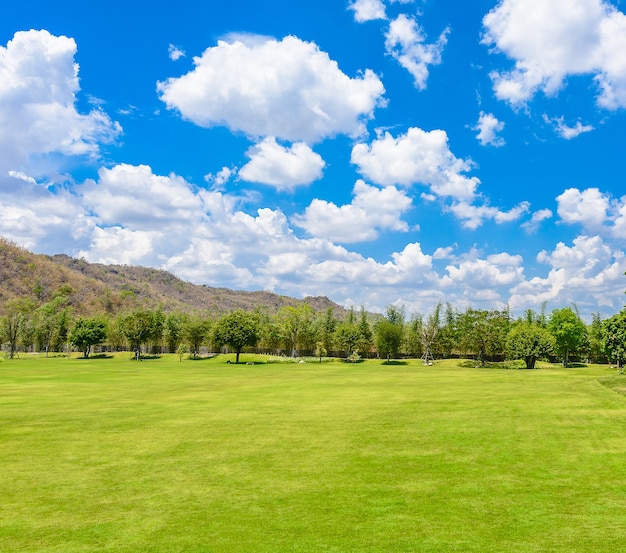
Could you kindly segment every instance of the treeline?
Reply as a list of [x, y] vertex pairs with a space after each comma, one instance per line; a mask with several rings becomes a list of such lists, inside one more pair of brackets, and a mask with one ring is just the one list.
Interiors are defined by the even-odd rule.
[[29, 298], [13, 298], [0, 307], [0, 340], [8, 358], [12, 358], [21, 351], [48, 352], [81, 351], [86, 358], [96, 347], [101, 351], [134, 351], [138, 359], [141, 354], [176, 353], [197, 356], [204, 352], [231, 351], [237, 353], [249, 351], [291, 356], [339, 357], [354, 361], [361, 358], [378, 357], [389, 359], [404, 357], [422, 358], [425, 364], [437, 358], [457, 357], [472, 358], [484, 365], [487, 361], [524, 360], [527, 368], [534, 368], [536, 361], [542, 359], [560, 360], [567, 367], [571, 359], [592, 362], [612, 362], [622, 367], [626, 358], [626, 308], [606, 321], [595, 313], [589, 326], [582, 321], [575, 307], [564, 307], [551, 312], [527, 310], [519, 319], [513, 319], [508, 310], [481, 310], [469, 308], [462, 312], [449, 304], [440, 304], [429, 314], [406, 314], [403, 308], [389, 305], [384, 315], [373, 315], [363, 310], [348, 310], [344, 318], [337, 318], [332, 308], [316, 312], [310, 305], [286, 306], [271, 315], [261, 309], [250, 311], [236, 309], [223, 315], [192, 314], [134, 307], [116, 316], [104, 314], [92, 317], [75, 317], [67, 298], [62, 290], [50, 301], [39, 305]]

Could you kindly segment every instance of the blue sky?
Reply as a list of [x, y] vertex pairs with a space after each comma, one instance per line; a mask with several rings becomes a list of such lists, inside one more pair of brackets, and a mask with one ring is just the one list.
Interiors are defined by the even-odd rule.
[[609, 316], [625, 306], [626, 193], [623, 150], [626, 133], [626, 17], [622, 3], [603, 0], [478, 0], [339, 0], [191, 2], [152, 2], [149, 9], [132, 2], [21, 2], [4, 7], [0, 26], [0, 235], [35, 252], [67, 254], [94, 262], [132, 264], [164, 268], [191, 282], [249, 290], [265, 289], [292, 296], [325, 295], [342, 304], [381, 311], [389, 304], [405, 305], [407, 312], [429, 312], [438, 301], [449, 301], [457, 307], [539, 309], [544, 301], [548, 310], [575, 303], [587, 320], [595, 310]]

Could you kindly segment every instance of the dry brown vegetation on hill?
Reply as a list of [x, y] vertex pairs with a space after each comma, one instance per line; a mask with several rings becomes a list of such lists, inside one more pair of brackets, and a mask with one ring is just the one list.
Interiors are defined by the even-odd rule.
[[47, 302], [59, 295], [67, 295], [75, 313], [81, 315], [91, 315], [104, 312], [113, 314], [138, 305], [148, 308], [161, 307], [165, 311], [224, 313], [240, 307], [247, 310], [261, 308], [272, 314], [287, 305], [295, 306], [307, 302], [316, 312], [332, 307], [338, 315], [344, 312], [343, 308], [325, 297], [310, 297], [301, 300], [265, 291], [248, 292], [193, 284], [185, 281], [166, 271], [150, 268], [121, 265], [105, 265], [72, 258], [63, 254], [50, 256], [33, 253], [0, 238], [0, 307], [8, 300], [17, 297], [30, 297], [38, 303]]

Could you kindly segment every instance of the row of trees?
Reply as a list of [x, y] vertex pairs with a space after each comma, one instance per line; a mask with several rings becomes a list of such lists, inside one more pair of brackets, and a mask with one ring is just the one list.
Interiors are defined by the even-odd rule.
[[66, 296], [60, 295], [39, 307], [29, 300], [20, 298], [6, 302], [0, 322], [0, 338], [9, 358], [20, 350], [63, 351], [70, 347], [80, 350], [86, 358], [96, 345], [112, 350], [133, 350], [138, 359], [142, 351], [190, 353], [196, 357], [203, 348], [216, 351], [225, 347], [239, 355], [246, 348], [288, 355], [340, 356], [353, 359], [378, 355], [388, 360], [402, 356], [420, 357], [428, 364], [436, 357], [472, 357], [484, 365], [487, 360], [523, 359], [529, 369], [534, 367], [537, 360], [557, 356], [567, 367], [572, 356], [598, 362], [613, 361], [622, 366], [626, 357], [626, 309], [604, 321], [596, 313], [590, 325], [585, 325], [574, 306], [554, 310], [549, 314], [529, 310], [515, 321], [507, 310], [456, 310], [449, 304], [439, 304], [429, 316], [414, 314], [407, 318], [403, 308], [389, 305], [384, 315], [370, 315], [362, 308], [358, 312], [352, 309], [340, 320], [331, 309], [316, 313], [308, 304], [284, 307], [271, 316], [260, 310], [254, 312], [235, 310], [219, 317], [137, 308], [115, 317], [100, 316], [74, 318]]

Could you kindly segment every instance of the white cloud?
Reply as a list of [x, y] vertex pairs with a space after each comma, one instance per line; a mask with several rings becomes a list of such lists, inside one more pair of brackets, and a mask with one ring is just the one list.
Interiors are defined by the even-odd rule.
[[446, 270], [455, 287], [459, 287], [467, 292], [470, 297], [474, 297], [477, 291], [488, 290], [505, 286], [511, 286], [523, 280], [523, 269], [521, 256], [503, 253], [488, 256], [484, 259], [472, 258], [463, 260], [456, 265], [447, 265]]
[[431, 191], [439, 196], [452, 197], [461, 200], [470, 200], [474, 198], [476, 188], [480, 182], [477, 177], [468, 177], [462, 174], [472, 169], [472, 162], [456, 158], [449, 149], [447, 133], [442, 130], [424, 131], [418, 128], [410, 128], [407, 133], [396, 138], [387, 132], [369, 145], [363, 143], [355, 145], [352, 151], [351, 162], [358, 166], [359, 172], [374, 183], [387, 186], [395, 184], [406, 186], [421, 184], [430, 187]]
[[119, 124], [112, 122], [103, 111], [96, 109], [87, 114], [80, 114], [75, 108], [76, 96], [79, 90], [78, 66], [74, 61], [76, 43], [72, 38], [53, 36], [46, 30], [17, 32], [5, 47], [0, 46], [0, 173], [11, 171], [27, 173], [31, 176], [40, 176], [57, 169], [63, 160], [53, 159], [55, 154], [66, 156], [98, 156], [100, 144], [113, 142], [122, 130]]
[[441, 55], [447, 42], [448, 29], [443, 31], [436, 42], [431, 44], [425, 44], [426, 37], [416, 20], [403, 14], [401, 14], [391, 22], [385, 37], [385, 44], [387, 53], [393, 56], [413, 77], [416, 88], [422, 90], [426, 88], [426, 84], [429, 74], [429, 66], [441, 64]]
[[354, 0], [349, 4], [348, 8], [354, 11], [354, 20], [361, 23], [368, 21], [382, 19], [386, 19], [385, 6], [381, 0]]
[[99, 170], [99, 182], [88, 181], [81, 188], [84, 203], [92, 212], [96, 213], [99, 221], [105, 225], [119, 225], [145, 231], [162, 231], [164, 223], [186, 225], [190, 224], [201, 212], [202, 203], [189, 184], [177, 175], [163, 176], [154, 175], [150, 167], [143, 165], [138, 166], [121, 164], [109, 169], [103, 168]]
[[355, 78], [350, 78], [340, 70], [336, 62], [332, 60], [313, 43], [303, 41], [296, 37], [289, 36], [281, 40], [256, 37], [231, 42], [219, 41], [217, 46], [209, 48], [199, 57], [194, 58], [195, 69], [179, 78], [171, 78], [157, 85], [158, 92], [168, 108], [178, 110], [184, 118], [204, 127], [221, 125], [254, 137], [274, 136], [280, 139], [312, 143], [337, 134], [345, 134], [356, 137], [364, 133], [366, 120], [372, 117], [374, 109], [383, 103], [384, 88], [379, 78], [369, 69]]
[[478, 131], [477, 138], [482, 146], [491, 145], [497, 147], [503, 146], [505, 144], [505, 140], [497, 134], [503, 131], [505, 125], [504, 122], [498, 120], [493, 114], [481, 112], [479, 116], [478, 124], [472, 129]]
[[184, 51], [178, 47], [170, 43], [168, 49], [168, 54], [170, 58], [172, 61], [176, 61], [186, 55]]
[[410, 198], [394, 187], [379, 188], [367, 185], [363, 180], [357, 180], [353, 190], [354, 198], [351, 204], [341, 206], [337, 206], [333, 203], [318, 199], [313, 200], [302, 215], [293, 218], [295, 225], [305, 229], [311, 236], [326, 238], [335, 242], [344, 243], [351, 243], [375, 240], [381, 231], [389, 230], [405, 232], [409, 230], [407, 223], [401, 219], [402, 215], [410, 209], [412, 203]]
[[246, 154], [251, 159], [239, 172], [239, 177], [245, 181], [256, 182], [273, 186], [280, 190], [292, 190], [298, 186], [308, 184], [322, 177], [325, 162], [320, 155], [316, 153], [307, 145], [301, 142], [285, 147], [277, 143], [275, 137], [267, 137], [260, 143], [250, 148]]
[[531, 220], [521, 225], [521, 226], [528, 234], [532, 234], [538, 230], [542, 222], [549, 219], [553, 217], [553, 212], [549, 209], [542, 209], [533, 213]]
[[542, 251], [537, 256], [538, 261], [551, 267], [549, 273], [545, 278], [535, 277], [516, 285], [511, 291], [511, 307], [516, 308], [523, 308], [528, 305], [541, 305], [544, 301], [549, 302], [551, 307], [558, 307], [570, 303], [576, 303], [581, 310], [587, 314], [598, 311], [600, 307], [619, 310], [623, 305], [623, 276], [626, 269], [626, 258], [623, 251], [611, 249], [600, 236], [580, 236], [573, 240], [573, 246], [567, 246], [560, 241], [552, 252]]
[[573, 127], [566, 124], [563, 117], [551, 118], [544, 114], [543, 118], [546, 123], [552, 125], [559, 136], [567, 140], [570, 140], [577, 137], [581, 134], [595, 130], [592, 125], [584, 125], [581, 121], [577, 121]]
[[581, 224], [586, 228], [594, 230], [599, 230], [604, 224], [608, 222], [608, 214], [610, 207], [610, 201], [609, 197], [601, 193], [599, 189], [595, 188], [591, 188], [581, 191], [575, 188], [569, 188], [556, 198], [558, 205], [558, 215], [564, 223], [571, 224]]
[[222, 189], [223, 185], [231, 179], [231, 177], [237, 172], [233, 169], [228, 167], [224, 167], [215, 174], [210, 173], [204, 176], [204, 180], [208, 183], [212, 184], [213, 187], [217, 189]]
[[517, 220], [527, 213], [530, 206], [529, 202], [522, 202], [508, 211], [503, 211], [497, 208], [486, 205], [481, 206], [477, 206], [464, 202], [458, 202], [449, 207], [456, 217], [460, 219], [463, 227], [474, 230], [482, 225], [485, 220], [492, 220], [498, 224], [509, 223]]
[[485, 30], [483, 43], [494, 46], [515, 62], [515, 67], [511, 71], [491, 73], [496, 97], [518, 107], [524, 105], [540, 90], [548, 96], [554, 96], [563, 86], [568, 75], [592, 75], [600, 88], [598, 103], [609, 110], [626, 106], [626, 62], [623, 53], [626, 48], [626, 16], [609, 3], [602, 0], [502, 0], [483, 18]]

